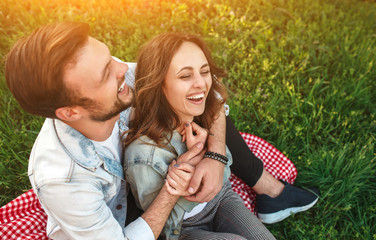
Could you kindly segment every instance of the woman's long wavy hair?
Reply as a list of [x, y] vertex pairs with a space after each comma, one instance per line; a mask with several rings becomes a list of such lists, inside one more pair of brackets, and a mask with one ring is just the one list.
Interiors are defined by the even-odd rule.
[[[216, 66], [214, 63], [209, 50], [204, 41], [198, 37], [193, 35], [175, 33], [159, 34], [141, 48], [138, 58], [135, 79], [135, 108], [134, 117], [131, 123], [131, 128], [125, 141], [125, 146], [141, 136], [145, 135], [154, 140], [157, 145], [163, 147], [167, 147], [162, 142], [166, 139], [170, 141], [173, 131], [181, 125], [182, 121], [171, 106], [165, 96], [163, 89], [165, 79], [171, 60], [183, 42], [191, 42], [197, 45], [203, 52], [208, 62], [212, 78], [212, 86], [206, 99], [205, 110], [203, 114], [194, 118], [195, 122], [206, 129], [210, 129], [213, 122], [218, 116], [219, 112], [227, 98], [227, 93], [225, 87], [220, 81], [226, 74], [225, 70]], [[219, 93], [221, 98], [217, 97]]]

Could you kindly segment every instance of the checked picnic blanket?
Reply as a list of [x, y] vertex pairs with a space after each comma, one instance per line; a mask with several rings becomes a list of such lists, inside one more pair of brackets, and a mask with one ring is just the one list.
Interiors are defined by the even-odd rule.
[[[283, 180], [291, 184], [293, 184], [297, 176], [297, 170], [294, 164], [282, 153], [272, 145], [266, 141], [259, 137], [246, 133], [240, 132], [246, 143], [255, 156], [262, 160], [265, 169], [276, 178]], [[231, 174], [230, 179], [232, 186], [233, 191], [237, 193], [242, 199], [246, 207], [256, 214], [256, 193], [245, 183], [239, 178], [233, 174]]]
[[32, 189], [18, 197], [1, 208], [0, 209], [0, 239], [4, 240], [7, 239], [11, 240], [15, 239], [19, 240], [30, 239], [36, 239], [41, 240], [48, 239], [46, 234], [46, 230], [47, 216], [40, 204], [33, 190]]
[[[18, 197], [4, 206], [0, 208], [0, 240], [11, 240], [15, 239], [20, 240], [29, 239], [48, 240], [46, 233], [47, 216], [40, 204], [32, 189]], [[278, 179], [282, 179], [289, 183], [293, 184], [297, 175], [297, 171], [293, 163], [276, 148], [261, 138], [247, 133], [240, 132], [245, 141], [250, 149], [257, 157], [263, 161], [265, 169]], [[255, 207], [256, 205], [255, 200], [256, 196], [255, 192], [240, 179], [232, 174], [229, 179], [232, 185], [232, 189], [242, 198], [247, 208], [256, 214]]]

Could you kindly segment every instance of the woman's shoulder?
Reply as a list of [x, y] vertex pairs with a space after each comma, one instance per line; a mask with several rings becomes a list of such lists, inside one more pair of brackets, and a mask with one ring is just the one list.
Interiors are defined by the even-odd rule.
[[147, 156], [150, 151], [153, 151], [153, 148], [155, 148], [155, 142], [148, 137], [146, 136], [142, 136], [132, 141], [129, 145], [125, 146], [124, 154], [124, 158], [127, 159], [131, 159], [137, 157], [142, 157]]
[[[146, 136], [142, 136], [133, 141], [132, 143], [125, 147], [124, 156], [124, 160], [127, 165], [136, 164], [159, 165], [168, 166], [172, 160], [178, 156], [170, 150], [157, 145], [155, 141]], [[167, 147], [171, 147], [168, 144]]]

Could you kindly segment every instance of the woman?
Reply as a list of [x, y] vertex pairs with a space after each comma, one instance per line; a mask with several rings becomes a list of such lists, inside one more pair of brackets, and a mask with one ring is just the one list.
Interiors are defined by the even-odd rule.
[[[126, 142], [127, 147], [124, 154], [126, 176], [131, 185], [132, 191], [139, 206], [145, 210], [153, 200], [165, 182], [166, 174], [170, 193], [183, 196], [188, 196], [187, 187], [196, 163], [175, 163], [178, 157], [197, 142], [206, 142], [207, 131], [223, 107], [223, 103], [226, 99], [226, 92], [224, 86], [217, 80], [225, 76], [225, 71], [215, 65], [204, 42], [195, 36], [178, 34], [164, 34], [156, 37], [143, 47], [137, 63], [135, 89], [136, 93], [134, 117], [132, 124], [132, 130], [128, 134]], [[229, 166], [232, 161], [230, 154], [227, 150], [227, 157], [206, 151], [205, 155], [225, 163], [224, 186], [214, 199], [207, 203], [197, 203], [189, 202], [182, 197], [178, 200], [167, 221], [162, 234], [165, 239], [275, 239], [272, 235], [246, 207], [238, 195], [232, 191], [228, 179], [230, 172]], [[185, 132], [186, 143], [182, 142], [180, 131], [184, 129], [183, 124], [188, 124], [192, 130]]]

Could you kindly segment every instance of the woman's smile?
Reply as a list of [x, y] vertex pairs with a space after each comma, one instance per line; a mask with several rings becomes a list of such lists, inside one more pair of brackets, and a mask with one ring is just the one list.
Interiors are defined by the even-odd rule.
[[190, 103], [195, 104], [199, 104], [203, 103], [204, 99], [205, 96], [206, 98], [204, 91], [203, 93], [195, 94], [191, 94], [191, 95], [186, 97], [186, 98]]

